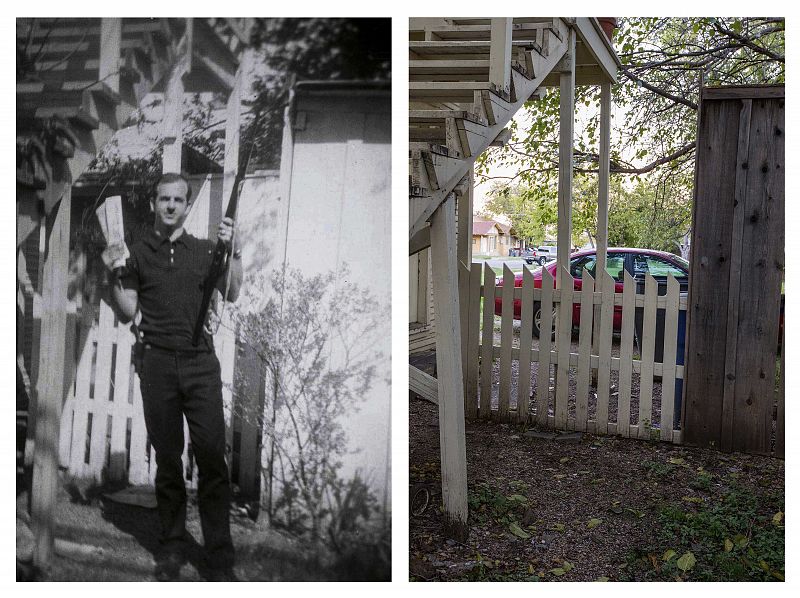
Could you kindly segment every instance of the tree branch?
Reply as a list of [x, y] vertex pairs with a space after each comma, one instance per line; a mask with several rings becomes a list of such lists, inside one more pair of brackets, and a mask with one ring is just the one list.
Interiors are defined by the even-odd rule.
[[749, 48], [755, 52], [762, 54], [773, 60], [783, 63], [785, 63], [785, 56], [773, 52], [768, 49], [756, 44], [750, 39], [739, 34], [721, 25], [719, 22], [715, 22], [714, 27], [717, 31], [723, 34]]
[[656, 94], [671, 100], [676, 103], [682, 104], [694, 110], [697, 110], [697, 104], [686, 99], [675, 95], [648, 83], [636, 75], [632, 73], [629, 67], [622, 66], [621, 68], [623, 72], [629, 79], [642, 85], [642, 86]]

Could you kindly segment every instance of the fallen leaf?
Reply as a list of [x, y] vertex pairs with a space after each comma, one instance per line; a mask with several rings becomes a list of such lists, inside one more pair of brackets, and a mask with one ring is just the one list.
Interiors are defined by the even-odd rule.
[[567, 572], [568, 572], [574, 568], [574, 565], [568, 561], [564, 560], [562, 567], [566, 573]]
[[734, 544], [739, 548], [745, 548], [749, 542], [748, 538], [741, 534], [737, 534], [733, 539]]
[[725, 552], [731, 552], [734, 546], [733, 542], [729, 539], [725, 537], [724, 544], [724, 548]]
[[679, 457], [672, 457], [669, 459], [669, 463], [677, 465], [680, 465], [684, 463], [684, 459]]
[[551, 529], [556, 530], [554, 531], [564, 532], [565, 530], [565, 525], [560, 523], [554, 523]]
[[596, 527], [602, 523], [602, 519], [593, 518], [588, 521], [587, 527], [588, 529], [592, 529]]
[[524, 496], [519, 494], [514, 494], [510, 496], [509, 495], [508, 500], [523, 503], [527, 503], [528, 498]]
[[683, 554], [677, 561], [677, 565], [680, 570], [684, 572], [691, 570], [696, 564], [696, 559], [692, 552], [689, 551]]
[[560, 463], [564, 464], [565, 463], [569, 462], [571, 458], [567, 456], [560, 458]]
[[677, 552], [671, 549], [667, 549], [664, 553], [662, 557], [662, 560], [666, 562], [670, 561], [670, 560], [676, 556]]
[[783, 518], [784, 514], [782, 511], [778, 511], [773, 517], [771, 522], [775, 525], [780, 525], [781, 522]]
[[509, 523], [509, 529], [511, 533], [520, 538], [525, 539], [530, 538], [530, 534], [526, 532], [521, 528], [519, 526], [516, 522]]
[[567, 572], [562, 568], [555, 568], [548, 571], [555, 576], [559, 577], [565, 574]]
[[600, 576], [602, 577], [599, 577], [594, 581], [599, 582], [609, 582], [610, 580], [609, 578], [605, 576]]
[[682, 499], [683, 501], [693, 503], [701, 504], [703, 503], [703, 499], [701, 497], [687, 496], [683, 496]]

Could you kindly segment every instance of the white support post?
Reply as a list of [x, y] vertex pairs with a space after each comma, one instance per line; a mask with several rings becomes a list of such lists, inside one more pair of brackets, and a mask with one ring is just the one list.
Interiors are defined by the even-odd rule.
[[455, 204], [452, 192], [431, 217], [431, 247], [434, 301], [436, 325], [436, 354], [438, 378], [438, 392], [442, 487], [445, 521], [445, 534], [461, 542], [466, 541], [468, 534], [468, 523], [464, 404], [463, 373], [461, 355], [461, 335], [459, 317], [460, 313], [457, 277]]
[[[611, 98], [611, 82], [603, 82], [601, 86], [600, 129], [600, 140], [598, 174], [598, 200], [596, 242], [596, 273], [601, 273], [605, 271], [607, 260], [608, 238], [608, 211], [610, 168], [610, 120]], [[594, 325], [593, 344], [593, 353], [597, 354], [599, 336], [600, 316], [600, 306], [596, 305], [593, 321]], [[607, 277], [596, 274], [596, 279], [600, 281], [606, 281]], [[609, 291], [613, 293], [613, 289], [606, 289], [602, 288], [598, 289], [602, 292]]]
[[121, 18], [102, 18], [101, 23], [100, 54], [98, 80], [110, 88], [113, 92], [118, 94], [120, 90], [120, 86], [119, 65], [121, 53]]
[[239, 162], [241, 114], [241, 100], [247, 89], [249, 81], [250, 63], [250, 52], [244, 52], [236, 74], [235, 83], [228, 100], [226, 111], [225, 148], [224, 157], [223, 205], [221, 209], [225, 210], [231, 193]]
[[472, 217], [474, 185], [474, 169], [471, 168], [467, 176], [467, 183], [463, 192], [458, 199], [458, 245], [457, 256], [458, 260], [466, 265], [469, 270], [472, 256]]
[[598, 204], [596, 237], [597, 243], [596, 251], [598, 271], [602, 271], [606, 265], [608, 242], [608, 212], [610, 165], [610, 119], [611, 97], [611, 82], [603, 82], [601, 86], [600, 131], [599, 163], [598, 178]]
[[163, 152], [162, 167], [162, 172], [181, 172], [182, 132], [183, 105], [184, 87], [183, 77], [190, 69], [192, 49], [192, 20], [187, 18], [186, 32], [179, 45], [177, 59], [170, 73], [165, 92], [164, 103], [164, 112], [162, 120], [162, 128], [165, 140]]
[[565, 66], [560, 75], [560, 109], [559, 113], [560, 125], [559, 143], [558, 198], [557, 277], [556, 283], [560, 288], [560, 280], [562, 269], [569, 271], [569, 257], [571, 249], [572, 215], [571, 205], [572, 201], [573, 166], [573, 142], [575, 103], [575, 30], [570, 28], [567, 53], [562, 61]]
[[56, 501], [58, 484], [58, 465], [59, 433], [62, 405], [64, 395], [68, 270], [71, 200], [71, 186], [67, 183], [60, 201], [46, 218], [47, 243], [43, 276], [40, 287], [42, 296], [41, 339], [49, 339], [40, 348], [38, 375], [36, 383], [36, 419], [33, 473], [31, 496], [31, 515], [32, 531], [35, 539], [34, 564], [39, 568], [46, 568], [52, 557], [54, 542]]
[[504, 93], [510, 93], [511, 67], [512, 29], [512, 18], [491, 18], [489, 81]]

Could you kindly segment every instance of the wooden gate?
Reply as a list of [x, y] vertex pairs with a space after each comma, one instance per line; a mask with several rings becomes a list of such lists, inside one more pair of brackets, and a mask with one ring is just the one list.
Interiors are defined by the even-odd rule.
[[783, 394], [776, 391], [776, 363], [781, 321], [781, 291], [784, 263], [784, 86], [705, 88], [702, 93], [698, 136], [696, 178], [692, 236], [690, 290], [690, 331], [687, 358], [687, 406], [685, 422], [686, 442], [733, 451], [783, 455]]
[[[624, 293], [604, 292], [596, 289], [614, 289], [614, 280], [606, 272], [599, 283], [584, 269], [581, 290], [574, 290], [574, 281], [568, 270], [561, 270], [562, 288], [555, 288], [555, 278], [544, 268], [541, 288], [535, 288], [533, 273], [524, 266], [522, 287], [514, 287], [514, 273], [505, 265], [502, 285], [496, 285], [494, 270], [475, 262], [471, 269], [461, 268], [462, 302], [463, 361], [465, 376], [465, 411], [468, 418], [490, 418], [560, 430], [570, 430], [681, 442], [681, 433], [676, 416], [685, 368], [678, 364], [679, 326], [687, 300], [681, 296], [679, 282], [670, 275], [663, 295], [659, 295], [658, 282], [648, 273], [642, 294], [637, 294], [636, 280], [625, 271]], [[541, 330], [553, 330], [555, 313], [555, 334], [533, 338], [534, 304], [541, 305]], [[663, 363], [655, 361], [659, 315], [663, 315]], [[633, 349], [637, 308], [642, 316], [640, 354]], [[597, 352], [592, 350], [592, 332], [595, 313], [600, 318]], [[577, 343], [573, 338], [573, 305], [580, 309]], [[622, 323], [617, 344], [613, 321], [615, 310], [621, 311]], [[495, 326], [495, 298], [502, 300], [499, 335]], [[513, 303], [521, 304], [519, 327], [514, 326]]]

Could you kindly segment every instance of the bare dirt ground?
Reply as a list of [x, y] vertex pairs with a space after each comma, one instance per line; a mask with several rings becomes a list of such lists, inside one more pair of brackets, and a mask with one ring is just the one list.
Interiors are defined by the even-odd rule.
[[[410, 404], [410, 473], [412, 506], [422, 513], [410, 519], [410, 575], [412, 580], [561, 580], [565, 581], [675, 579], [760, 579], [757, 574], [715, 568], [716, 554], [758, 561], [769, 552], [768, 578], [778, 579], [783, 569], [783, 531], [770, 528], [783, 524], [784, 467], [783, 460], [676, 446], [665, 443], [586, 435], [570, 442], [526, 436], [523, 429], [493, 422], [466, 423], [467, 470], [470, 501], [470, 537], [464, 545], [444, 537], [442, 530], [438, 413], [437, 406], [414, 398]], [[738, 546], [726, 554], [726, 539], [733, 541], [741, 533], [756, 547], [756, 529], [778, 533], [780, 547], [758, 548], [756, 556], [745, 554], [747, 546]], [[754, 504], [749, 520], [740, 522], [719, 509], [733, 495]], [[693, 536], [692, 522], [699, 524], [708, 513], [718, 518], [722, 536], [711, 538], [704, 527]], [[679, 538], [671, 539], [669, 514], [678, 513], [688, 538], [683, 545]], [[675, 567], [676, 560], [688, 551], [697, 557], [698, 564], [685, 572]], [[413, 502], [415, 490], [424, 489], [433, 495], [426, 509]], [[677, 554], [664, 561], [671, 549]]]
[[[116, 503], [97, 495], [87, 505], [76, 502], [62, 487], [59, 491], [56, 513], [56, 549], [51, 566], [47, 572], [34, 572], [28, 567], [23, 569], [24, 576], [40, 581], [154, 581], [155, 558], [159, 550], [158, 536], [159, 524], [155, 509]], [[253, 521], [245, 516], [231, 516], [231, 530], [238, 560], [234, 570], [238, 581], [331, 581], [353, 576], [362, 580], [368, 572], [336, 565], [331, 555], [320, 548], [282, 531]], [[189, 546], [186, 563], [181, 570], [181, 581], [203, 581], [207, 573], [203, 563], [202, 536], [196, 507], [190, 497], [186, 528], [194, 540]], [[20, 549], [20, 524], [27, 521], [26, 492], [17, 496], [17, 548]]]

